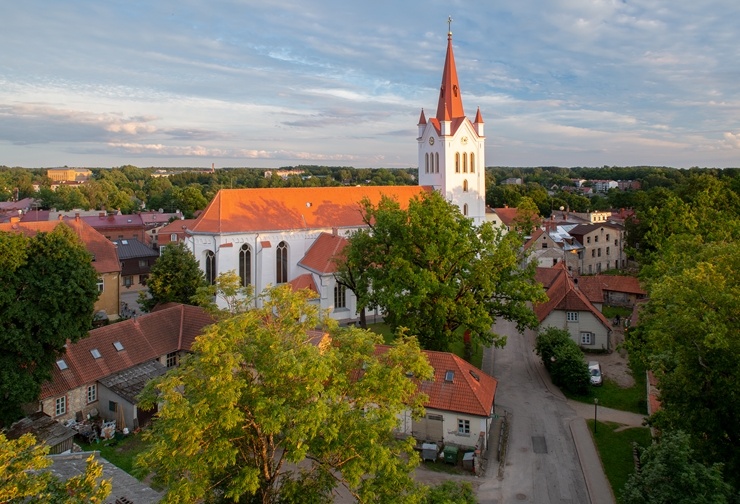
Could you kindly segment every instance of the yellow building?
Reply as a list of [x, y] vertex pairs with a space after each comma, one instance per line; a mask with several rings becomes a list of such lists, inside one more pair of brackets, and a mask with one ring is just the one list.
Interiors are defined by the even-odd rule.
[[92, 174], [91, 170], [80, 168], [64, 168], [52, 168], [47, 170], [47, 177], [53, 181], [59, 182], [64, 181], [74, 182], [77, 181], [86, 181]]

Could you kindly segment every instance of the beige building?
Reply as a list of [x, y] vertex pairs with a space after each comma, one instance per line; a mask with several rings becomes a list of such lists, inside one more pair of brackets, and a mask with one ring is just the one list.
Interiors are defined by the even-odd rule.
[[47, 177], [55, 182], [77, 182], [86, 181], [92, 174], [91, 170], [80, 168], [68, 168], [52, 168], [47, 170]]

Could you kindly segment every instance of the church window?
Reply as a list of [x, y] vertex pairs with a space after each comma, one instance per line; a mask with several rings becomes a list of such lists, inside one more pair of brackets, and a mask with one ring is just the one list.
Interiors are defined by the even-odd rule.
[[466, 178], [463, 182], [463, 192], [468, 192], [468, 182]]
[[276, 284], [286, 283], [288, 280], [288, 253], [287, 246], [286, 242], [283, 241], [278, 244], [276, 251]]
[[334, 288], [334, 309], [341, 309], [346, 308], [346, 286], [337, 283]]
[[434, 154], [435, 160], [435, 173], [439, 173], [439, 154], [437, 153]]
[[467, 173], [468, 169], [467, 160], [467, 153], [463, 153], [462, 158], [463, 173]]
[[468, 205], [467, 203], [463, 205], [463, 215], [466, 216], [468, 215]]
[[475, 157], [474, 153], [470, 153], [470, 173], [475, 173]]
[[455, 173], [460, 173], [460, 155], [459, 153], [455, 153]]
[[241, 286], [246, 287], [251, 284], [251, 250], [248, 244], [244, 244], [241, 248], [239, 254], [239, 274], [241, 281]]
[[425, 156], [425, 173], [429, 173], [430, 172], [429, 167], [429, 153], [426, 153]]
[[206, 281], [212, 286], [215, 282], [216, 272], [215, 255], [213, 251], [207, 250], [205, 253], [205, 271]]

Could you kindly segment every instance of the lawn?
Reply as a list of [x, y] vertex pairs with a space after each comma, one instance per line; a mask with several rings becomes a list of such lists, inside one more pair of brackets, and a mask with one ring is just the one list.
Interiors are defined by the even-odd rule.
[[589, 392], [585, 395], [574, 395], [563, 390], [563, 392], [568, 398], [593, 405], [594, 398], [598, 398], [600, 405], [615, 409], [647, 415], [646, 384], [645, 371], [631, 361], [629, 363], [635, 383], [632, 387], [626, 388], [621, 388], [613, 381], [605, 378], [603, 385], [600, 387], [590, 387]]
[[[393, 343], [394, 335], [388, 325], [384, 323], [377, 323], [375, 324], [368, 324], [368, 329], [378, 334], [382, 335], [385, 343], [388, 344]], [[480, 369], [482, 364], [483, 349], [482, 345], [476, 345], [470, 363]], [[464, 345], [461, 339], [450, 345], [449, 351], [460, 357], [464, 358]]]
[[[644, 427], [632, 428], [616, 431], [620, 424], [609, 422], [598, 422], [594, 439], [607, 477], [618, 501], [621, 502], [621, 492], [629, 476], [634, 470], [633, 443], [637, 443], [639, 446], [646, 447], [651, 443], [651, 435], [649, 429]], [[592, 433], [593, 433], [594, 420], [586, 420]]]
[[128, 473], [131, 474], [135, 457], [146, 448], [146, 444], [142, 439], [141, 434], [131, 434], [120, 439], [102, 440], [98, 443], [87, 444], [85, 443], [79, 443], [84, 451], [92, 451], [96, 450], [100, 452], [101, 456], [116, 466]]

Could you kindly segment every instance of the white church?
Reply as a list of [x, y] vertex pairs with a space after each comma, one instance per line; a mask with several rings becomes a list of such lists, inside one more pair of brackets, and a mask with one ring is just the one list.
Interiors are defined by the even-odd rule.
[[346, 239], [353, 231], [363, 227], [359, 202], [365, 197], [376, 205], [383, 195], [393, 198], [404, 208], [412, 198], [424, 192], [438, 191], [459, 207], [461, 212], [480, 225], [485, 219], [485, 150], [484, 123], [479, 109], [473, 122], [465, 115], [452, 46], [452, 33], [448, 32], [447, 48], [436, 114], [427, 119], [422, 108], [418, 126], [418, 154], [419, 186], [329, 187], [262, 189], [221, 189], [198, 218], [186, 230], [186, 242], [198, 261], [208, 281], [212, 282], [220, 273], [233, 270], [240, 276], [243, 285], [252, 285], [257, 294], [270, 285], [289, 283], [296, 289], [309, 288], [318, 293], [317, 302], [337, 320], [357, 319], [356, 301], [353, 294], [337, 284], [334, 278], [335, 267], [332, 259], [347, 243]]

